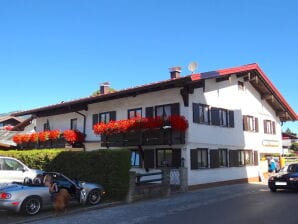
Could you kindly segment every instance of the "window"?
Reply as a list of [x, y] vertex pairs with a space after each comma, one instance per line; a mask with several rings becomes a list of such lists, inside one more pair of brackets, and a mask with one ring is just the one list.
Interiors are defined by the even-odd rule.
[[128, 110], [128, 119], [134, 118], [137, 117], [142, 117], [142, 108], [135, 108], [137, 109], [132, 109]]
[[112, 120], [116, 120], [116, 111], [113, 111], [109, 112], [105, 112], [97, 114], [93, 114], [92, 121], [92, 125], [94, 125], [101, 122], [107, 123]]
[[167, 117], [171, 115], [171, 105], [163, 105], [159, 106], [156, 106], [155, 109], [155, 116], [163, 117]]
[[110, 113], [106, 112], [107, 113], [100, 113], [99, 116], [99, 120], [104, 123], [108, 123], [110, 120]]
[[157, 149], [156, 152], [156, 167], [181, 167], [181, 149]]
[[228, 165], [228, 158], [227, 149], [221, 149], [217, 150], [219, 151], [219, 165], [223, 167], [227, 167]]
[[131, 166], [136, 167], [141, 167], [141, 158], [140, 151], [138, 150], [132, 150], [131, 153]]
[[158, 149], [157, 152], [157, 167], [172, 167], [172, 150], [170, 149]]
[[73, 130], [77, 130], [77, 119], [75, 118], [76, 119], [71, 119], [70, 124], [70, 129]]
[[191, 169], [197, 169], [204, 168], [208, 168], [208, 149], [191, 149], [190, 154], [191, 152]]
[[43, 130], [46, 131], [50, 130], [49, 123], [47, 122], [48, 123], [44, 123], [43, 126]]
[[211, 110], [211, 124], [213, 125], [227, 127], [234, 127], [234, 111], [228, 110], [225, 109], [212, 107]]
[[254, 165], [254, 154], [252, 150], [230, 150], [229, 153], [229, 165], [232, 167], [244, 166], [249, 165]]
[[202, 104], [198, 104], [194, 103], [193, 105], [193, 109], [194, 113], [193, 114], [194, 118], [194, 122], [197, 123], [205, 124], [209, 124], [209, 116], [210, 118], [209, 111], [209, 106], [207, 105]]
[[226, 127], [228, 126], [227, 117], [227, 110], [223, 109], [219, 109], [219, 116], [220, 122], [220, 126], [226, 126]]
[[21, 170], [23, 169], [23, 165], [18, 162], [18, 161], [11, 159], [4, 158], [2, 162], [3, 163], [2, 166], [2, 170]]
[[264, 133], [269, 134], [276, 134], [276, 131], [275, 122], [270, 120], [264, 120]]
[[258, 132], [258, 118], [251, 116], [244, 115], [243, 118], [243, 130], [248, 131], [254, 132]]

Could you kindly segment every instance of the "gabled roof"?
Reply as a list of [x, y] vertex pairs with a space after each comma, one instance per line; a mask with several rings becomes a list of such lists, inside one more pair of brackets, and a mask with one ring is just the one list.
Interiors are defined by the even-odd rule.
[[282, 134], [282, 138], [285, 139], [298, 139], [298, 135], [297, 137], [296, 135], [283, 132]]
[[88, 110], [88, 104], [91, 104], [126, 97], [135, 96], [146, 93], [158, 91], [166, 89], [183, 87], [185, 89], [191, 92], [191, 89], [198, 87], [204, 87], [204, 80], [209, 79], [214, 79], [218, 82], [229, 79], [230, 76], [235, 74], [239, 77], [243, 77], [245, 81], [250, 82], [253, 87], [260, 93], [262, 100], [265, 100], [271, 106], [282, 121], [293, 120], [297, 120], [298, 116], [265, 74], [256, 63], [237, 67], [195, 74], [177, 78], [135, 87], [122, 90], [102, 95], [92, 96], [48, 106], [25, 111], [12, 114], [12, 115], [17, 116], [32, 114], [38, 117], [60, 114], [84, 110]]
[[4, 117], [0, 117], [0, 122], [4, 122], [12, 119], [18, 121], [18, 122], [22, 122], [23, 120], [23, 119], [18, 117], [12, 116], [2, 116]]

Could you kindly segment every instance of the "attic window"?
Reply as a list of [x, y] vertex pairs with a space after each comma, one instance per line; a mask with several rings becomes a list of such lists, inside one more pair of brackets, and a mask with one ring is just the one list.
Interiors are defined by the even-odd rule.
[[238, 81], [238, 90], [239, 90], [243, 91], [244, 89], [244, 82]]

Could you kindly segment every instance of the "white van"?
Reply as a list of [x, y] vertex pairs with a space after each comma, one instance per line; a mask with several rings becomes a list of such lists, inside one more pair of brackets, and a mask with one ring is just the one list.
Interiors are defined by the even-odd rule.
[[10, 157], [8, 157], [0, 156], [0, 183], [9, 183], [15, 181], [19, 182], [23, 182], [24, 180], [29, 178], [29, 179], [33, 180], [38, 174], [42, 174], [44, 172], [41, 170], [32, 169], [28, 167], [20, 161], [14, 158]]

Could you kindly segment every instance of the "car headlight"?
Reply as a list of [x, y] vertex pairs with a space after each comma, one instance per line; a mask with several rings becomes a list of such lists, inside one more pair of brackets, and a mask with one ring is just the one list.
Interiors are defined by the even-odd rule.
[[268, 180], [273, 181], [274, 179], [274, 177], [272, 176], [268, 178], [270, 179]]
[[2, 192], [0, 194], [0, 199], [10, 199], [11, 198], [11, 194], [10, 193]]
[[290, 177], [289, 180], [292, 181], [298, 181], [298, 178], [296, 177]]

